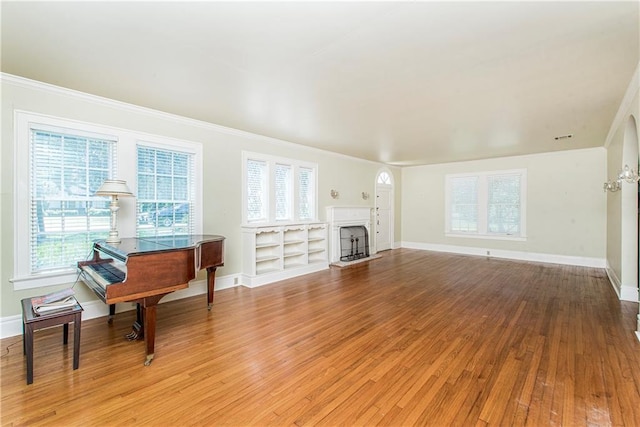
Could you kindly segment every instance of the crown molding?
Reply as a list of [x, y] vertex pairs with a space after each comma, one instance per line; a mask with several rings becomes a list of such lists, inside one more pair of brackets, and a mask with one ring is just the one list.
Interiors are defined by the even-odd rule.
[[132, 104], [55, 85], [10, 74], [0, 72], [0, 82], [6, 82], [24, 88], [50, 93], [116, 109], [130, 112], [202, 129], [259, 141], [283, 147], [295, 147], [318, 153], [328, 154], [352, 160], [378, 165], [393, 166], [382, 163], [304, 145], [220, 125], [213, 123], [186, 117]]

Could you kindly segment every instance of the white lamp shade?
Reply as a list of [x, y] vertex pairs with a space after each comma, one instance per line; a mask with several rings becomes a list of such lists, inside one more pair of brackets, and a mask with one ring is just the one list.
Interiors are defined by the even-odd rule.
[[105, 180], [101, 186], [96, 192], [95, 195], [100, 196], [133, 196], [126, 183], [124, 180]]

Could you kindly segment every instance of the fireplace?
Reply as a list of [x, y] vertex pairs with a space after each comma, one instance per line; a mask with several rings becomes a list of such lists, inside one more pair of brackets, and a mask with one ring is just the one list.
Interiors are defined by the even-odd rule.
[[[327, 220], [329, 223], [330, 247], [330, 263], [341, 263], [364, 259], [370, 256], [370, 244], [369, 240], [371, 219], [371, 208], [367, 207], [346, 207], [336, 206], [334, 207], [327, 207]], [[352, 251], [352, 237], [353, 239], [353, 254]]]
[[358, 260], [369, 256], [369, 242], [367, 229], [363, 226], [347, 226], [339, 228], [340, 244], [340, 261], [346, 262]]

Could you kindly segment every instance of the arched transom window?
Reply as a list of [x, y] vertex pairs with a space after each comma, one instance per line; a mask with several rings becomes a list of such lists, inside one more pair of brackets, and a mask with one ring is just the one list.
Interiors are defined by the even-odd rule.
[[377, 183], [380, 184], [390, 185], [391, 183], [391, 179], [390, 175], [386, 172], [385, 173], [384, 171], [379, 174], [377, 179]]

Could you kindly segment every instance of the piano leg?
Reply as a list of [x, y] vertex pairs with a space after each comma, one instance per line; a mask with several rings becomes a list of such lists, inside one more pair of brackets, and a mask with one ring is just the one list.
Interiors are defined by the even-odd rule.
[[216, 267], [207, 267], [207, 286], [208, 306], [208, 310], [211, 310], [213, 303], [214, 297], [215, 277]]
[[116, 306], [115, 304], [109, 304], [109, 309], [108, 324], [112, 324], [113, 322], [113, 317], [115, 316]]
[[143, 314], [144, 336], [146, 349], [146, 358], [144, 364], [145, 366], [149, 366], [154, 358], [155, 346], [156, 315], [156, 309], [158, 302], [167, 294], [162, 294], [144, 298], [140, 302], [141, 307], [142, 305]]

